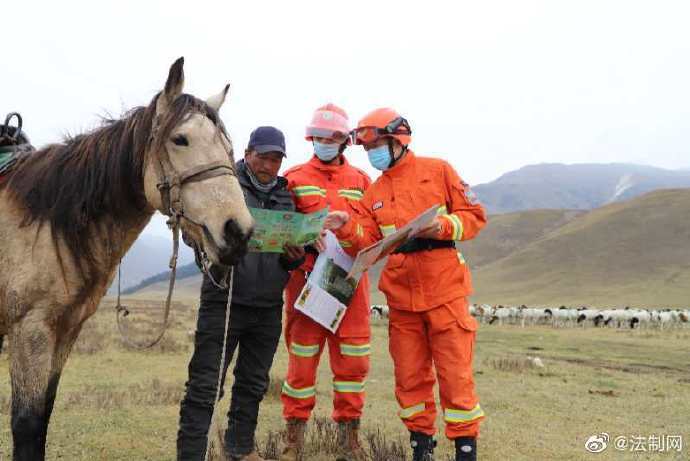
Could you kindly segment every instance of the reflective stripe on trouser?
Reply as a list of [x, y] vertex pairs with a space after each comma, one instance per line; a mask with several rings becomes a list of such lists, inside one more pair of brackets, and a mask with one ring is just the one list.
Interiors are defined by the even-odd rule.
[[369, 368], [369, 338], [339, 338], [331, 333], [302, 314], [298, 314], [291, 326], [290, 337], [291, 342], [288, 366], [288, 376], [284, 383], [281, 398], [283, 405], [283, 415], [286, 419], [290, 418], [309, 419], [316, 402], [316, 375], [320, 357], [326, 343], [328, 343], [329, 359], [333, 376], [333, 409], [332, 418], [336, 421], [344, 421], [361, 418], [365, 395], [365, 383]]
[[476, 436], [479, 432], [479, 423], [484, 417], [475, 392], [472, 374], [472, 364], [476, 325], [476, 321], [469, 316], [466, 298], [461, 298], [448, 304], [423, 312], [402, 311], [391, 306], [389, 322], [389, 349], [395, 365], [396, 395], [400, 408], [399, 415], [409, 430], [433, 435], [436, 431], [435, 424], [437, 413], [434, 397], [434, 385], [438, 377], [441, 405], [444, 410], [447, 437], [452, 439], [463, 436]]

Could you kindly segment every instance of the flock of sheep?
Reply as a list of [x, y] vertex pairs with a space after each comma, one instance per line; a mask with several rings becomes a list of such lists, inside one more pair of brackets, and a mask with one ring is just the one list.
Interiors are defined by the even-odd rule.
[[[584, 326], [626, 328], [655, 327], [661, 329], [690, 326], [690, 308], [682, 309], [657, 309], [653, 310], [632, 308], [596, 309], [583, 307], [579, 308], [570, 308], [563, 306], [556, 308], [530, 308], [524, 305], [517, 307], [491, 306], [486, 304], [478, 305], [472, 304], [469, 313], [482, 323], [491, 324], [538, 325], [550, 325], [554, 327]], [[372, 305], [371, 310], [372, 318], [377, 319], [388, 317], [388, 305]]]

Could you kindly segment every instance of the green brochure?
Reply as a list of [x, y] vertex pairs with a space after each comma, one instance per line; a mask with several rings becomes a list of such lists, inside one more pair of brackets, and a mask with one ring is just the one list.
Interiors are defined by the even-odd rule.
[[263, 252], [282, 253], [284, 244], [288, 243], [298, 246], [306, 245], [314, 242], [318, 237], [328, 212], [328, 207], [310, 214], [254, 208], [249, 208], [255, 222], [254, 232], [249, 244], [249, 252]]

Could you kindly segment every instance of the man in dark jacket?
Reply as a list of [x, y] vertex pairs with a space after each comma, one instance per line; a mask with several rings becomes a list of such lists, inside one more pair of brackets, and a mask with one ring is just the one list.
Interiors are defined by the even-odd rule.
[[[233, 460], [262, 461], [255, 449], [254, 436], [260, 403], [268, 388], [269, 372], [281, 333], [283, 290], [289, 278], [289, 271], [299, 266], [303, 261], [304, 251], [302, 247], [287, 247], [285, 253], [248, 253], [235, 268], [226, 353], [222, 379], [224, 383], [226, 371], [235, 351], [240, 346], [234, 372], [235, 380], [233, 386], [225, 442], [229, 457]], [[223, 337], [228, 290], [219, 288], [208, 276], [204, 274], [193, 356], [189, 364], [189, 377], [180, 411], [180, 422], [177, 443], [177, 457], [179, 461], [204, 460], [216, 391]], [[238, 176], [248, 207], [294, 211], [294, 205], [285, 178], [277, 176], [285, 154], [284, 136], [278, 129], [271, 127], [260, 127], [252, 132], [244, 159], [237, 163]]]

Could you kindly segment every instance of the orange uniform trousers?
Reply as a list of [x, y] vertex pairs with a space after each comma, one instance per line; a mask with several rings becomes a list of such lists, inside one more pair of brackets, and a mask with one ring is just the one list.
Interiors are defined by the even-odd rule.
[[369, 369], [370, 341], [369, 336], [352, 338], [340, 337], [332, 333], [303, 314], [295, 312], [290, 328], [289, 358], [288, 373], [282, 389], [283, 415], [286, 419], [309, 419], [316, 402], [316, 375], [321, 354], [328, 343], [330, 365], [333, 375], [333, 407], [332, 418], [337, 422], [360, 419], [365, 399], [365, 382]]
[[[446, 436], [451, 439], [463, 436], [477, 436], [479, 432], [479, 423], [485, 416], [478, 402], [472, 374], [472, 365], [477, 322], [469, 314], [467, 301], [464, 297], [426, 311], [413, 311], [391, 308], [389, 322], [389, 350], [395, 365], [395, 392], [400, 408], [399, 416], [409, 430], [434, 435], [437, 413], [433, 388], [437, 377], [439, 384], [440, 401], [446, 425]], [[434, 377], [433, 367], [437, 371]]]

